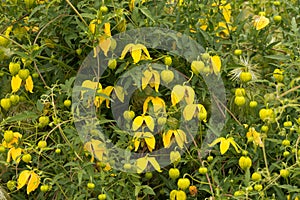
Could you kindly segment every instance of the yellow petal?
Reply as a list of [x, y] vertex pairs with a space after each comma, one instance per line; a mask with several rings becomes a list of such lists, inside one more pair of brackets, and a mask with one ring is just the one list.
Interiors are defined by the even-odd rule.
[[178, 129], [178, 130], [174, 132], [176, 142], [180, 148], [183, 148], [184, 143], [187, 141], [186, 136], [186, 135], [183, 130]]
[[156, 97], [152, 99], [153, 109], [154, 107], [154, 112], [156, 113], [160, 112], [165, 111], [165, 104], [164, 100], [158, 97]]
[[230, 22], [231, 14], [231, 6], [232, 5], [228, 4], [224, 6], [222, 6], [222, 13], [226, 22]]
[[27, 76], [29, 77], [26, 79], [25, 87], [26, 91], [30, 91], [28, 92], [33, 93], [33, 81], [31, 76]]
[[151, 71], [147, 69], [147, 71], [146, 69], [143, 73], [142, 82], [142, 90], [144, 90], [149, 83], [153, 75]]
[[221, 60], [219, 56], [215, 55], [216, 56], [212, 56], [211, 59], [212, 67], [215, 74], [218, 75], [220, 73], [221, 67]]
[[127, 53], [134, 45], [135, 44], [129, 43], [131, 44], [127, 44], [124, 48], [121, 54], [121, 55], [120, 59], [124, 59], [124, 58]]
[[162, 171], [159, 164], [154, 157], [148, 157], [148, 161], [149, 161], [156, 171], [161, 172], [162, 172]]
[[168, 130], [168, 132], [165, 132], [163, 135], [163, 143], [165, 148], [169, 148], [171, 142], [171, 138], [174, 132], [174, 130]]
[[123, 87], [119, 86], [115, 86], [114, 89], [115, 92], [118, 99], [123, 103], [124, 103], [124, 96], [125, 96]]
[[235, 138], [231, 137], [227, 139], [230, 143], [235, 149], [237, 153], [241, 153], [240, 152], [238, 148], [238, 146], [234, 140], [234, 139]]
[[130, 12], [131, 10], [132, 12], [135, 6], [135, 0], [130, 0], [128, 4]]
[[36, 187], [38, 187], [40, 183], [40, 179], [39, 174], [38, 176], [35, 172], [31, 171], [30, 176], [30, 178], [27, 185], [27, 194], [28, 194], [36, 189], [38, 188]]
[[138, 47], [136, 45], [132, 47], [131, 51], [131, 55], [133, 59], [133, 61], [135, 64], [139, 62], [141, 58], [141, 56], [142, 50]]
[[[108, 86], [101, 92], [104, 94], [109, 97], [114, 88], [113, 86]], [[109, 101], [111, 101], [107, 98], [105, 98], [106, 100], [106, 107], [109, 108], [110, 108], [109, 105]], [[105, 97], [101, 97], [99, 98], [103, 98]]]
[[138, 116], [133, 120], [132, 127], [133, 131], [135, 131], [142, 126], [144, 119], [142, 116]]
[[137, 44], [136, 47], [142, 49], [145, 54], [146, 54], [147, 58], [147, 59], [151, 59], [150, 55], [147, 49], [144, 45], [140, 44]]
[[[22, 149], [21, 148], [17, 148], [13, 147], [9, 150], [8, 155], [10, 157], [10, 155], [12, 159], [17, 163], [19, 163], [21, 158]], [[9, 162], [10, 160], [10, 158], [7, 158], [8, 160]]]
[[137, 173], [140, 173], [144, 171], [145, 170], [148, 163], [148, 161], [146, 157], [143, 157], [136, 160]]
[[180, 161], [181, 157], [180, 152], [176, 151], [171, 151], [170, 154], [170, 162], [172, 163]]
[[134, 143], [135, 151], [137, 151], [139, 147], [140, 143], [140, 139], [143, 133], [141, 132], [136, 132], [134, 136]]
[[222, 155], [227, 152], [227, 151], [229, 148], [230, 144], [230, 140], [226, 139], [225, 139], [221, 141], [220, 146], [220, 151]]
[[224, 140], [226, 139], [224, 137], [220, 137], [216, 139], [210, 144], [208, 145], [211, 147]]
[[111, 36], [110, 23], [108, 22], [109, 23], [105, 23], [104, 26], [104, 31], [105, 35], [110, 36]]
[[258, 30], [263, 29], [265, 27], [269, 24], [270, 20], [267, 18], [263, 16], [261, 16], [255, 15], [253, 18], [254, 22], [253, 20], [253, 24], [257, 31]]
[[21, 172], [18, 179], [17, 183], [18, 183], [17, 189], [20, 189], [27, 184], [28, 180], [29, 179], [31, 174], [29, 170], [25, 170]]
[[175, 105], [182, 100], [185, 94], [185, 88], [183, 86], [179, 85], [175, 85], [171, 93], [171, 101], [173, 106]]
[[189, 86], [184, 86], [185, 92], [185, 100], [187, 104], [193, 104], [195, 97], [195, 93], [193, 88]]
[[202, 104], [197, 104], [198, 110], [198, 119], [203, 121], [206, 122], [207, 116], [207, 112], [205, 108]]
[[154, 70], [152, 70], [152, 72], [154, 79], [154, 80], [150, 82], [153, 84], [154, 84], [155, 90], [157, 93], [159, 88], [160, 82], [160, 75], [158, 71]]
[[144, 116], [144, 120], [148, 128], [152, 131], [154, 130], [155, 123], [153, 118], [150, 116]]
[[189, 104], [186, 106], [185, 107], [183, 111], [183, 115], [184, 119], [188, 121], [192, 119], [195, 113], [197, 106], [196, 104]]
[[155, 147], [155, 141], [156, 143], [155, 138], [150, 132], [145, 132], [143, 135], [148, 148], [151, 153], [152, 151]]
[[151, 100], [155, 97], [150, 96], [148, 97], [147, 97], [143, 104], [143, 114], [145, 114], [146, 113], [148, 109], [148, 105], [150, 101], [153, 101]]
[[86, 80], [82, 83], [82, 87], [87, 88], [94, 90], [98, 89], [102, 90], [102, 85], [100, 83], [91, 81], [90, 80]]
[[111, 38], [107, 38], [107, 36], [101, 36], [99, 43], [100, 48], [104, 53], [104, 54], [107, 58], [107, 54], [110, 48], [111, 44]]
[[22, 81], [22, 79], [17, 75], [15, 76], [13, 76], [11, 81], [11, 85], [12, 91], [13, 93], [18, 91], [20, 88]]

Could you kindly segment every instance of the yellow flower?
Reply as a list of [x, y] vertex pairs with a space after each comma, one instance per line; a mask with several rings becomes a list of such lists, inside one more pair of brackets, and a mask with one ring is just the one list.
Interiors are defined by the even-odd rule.
[[171, 145], [173, 141], [172, 136], [174, 136], [176, 141], [176, 142], [180, 148], [183, 148], [184, 143], [187, 143], [187, 140], [185, 132], [179, 129], [175, 130], [168, 130], [168, 131], [163, 133], [163, 143], [165, 148], [169, 148]]
[[170, 200], [186, 200], [187, 198], [187, 196], [185, 192], [181, 190], [172, 190], [170, 193]]
[[160, 83], [160, 75], [158, 71], [154, 70], [148, 70], [148, 69], [143, 72], [142, 83], [142, 89], [144, 90], [149, 83], [150, 87], [154, 87], [156, 92], [158, 92], [159, 87]]
[[258, 30], [263, 29], [265, 27], [269, 24], [270, 20], [264, 16], [260, 15], [262, 16], [255, 15], [253, 18], [253, 25], [257, 31]]
[[153, 135], [149, 132], [136, 132], [134, 136], [134, 141], [135, 151], [137, 151], [140, 145], [141, 141], [141, 139], [144, 139], [145, 143], [146, 142], [148, 150], [151, 152], [152, 152], [152, 151], [155, 147], [155, 139]]
[[189, 104], [184, 108], [183, 113], [184, 119], [188, 121], [192, 119], [194, 117], [198, 117], [199, 120], [206, 122], [207, 114], [207, 112], [205, 108], [202, 104]]
[[22, 137], [22, 135], [18, 132], [13, 132], [14, 138], [8, 143], [4, 140], [2, 143], [2, 145], [6, 148], [12, 148], [14, 144], [18, 144], [19, 143], [19, 139], [23, 138]]
[[132, 127], [133, 131], [135, 131], [139, 129], [143, 124], [145, 121], [146, 126], [148, 127], [150, 131], [153, 131], [154, 129], [154, 124], [155, 126], [154, 120], [151, 116], [147, 116], [143, 115], [142, 116], [138, 116], [133, 120]]
[[[22, 79], [18, 76], [20, 75], [16, 75], [12, 77], [11, 84], [12, 91], [13, 93], [17, 92], [20, 88], [22, 81]], [[28, 92], [33, 93], [33, 84], [32, 77], [29, 75], [27, 79], [25, 81], [25, 87], [26, 91], [30, 91]]]
[[181, 159], [181, 155], [179, 151], [171, 151], [170, 154], [170, 162], [175, 164], [176, 166], [178, 164]]
[[261, 139], [260, 134], [261, 133], [259, 133], [254, 129], [256, 128], [250, 127], [248, 133], [247, 131], [246, 136], [249, 140], [249, 138], [253, 138], [253, 143], [257, 146], [263, 147], [264, 145]]
[[140, 44], [136, 44], [130, 43], [131, 44], [127, 44], [121, 54], [121, 55], [120, 59], [124, 59], [124, 58], [128, 51], [132, 52], [131, 53], [131, 55], [135, 64], [139, 62], [141, 59], [142, 53], [142, 49], [145, 55], [146, 55], [146, 59], [150, 60], [151, 58], [149, 53], [147, 49], [144, 45]]
[[105, 56], [107, 56], [107, 54], [111, 45], [111, 36], [110, 23], [105, 23], [104, 26], [104, 34], [100, 37], [99, 42], [100, 49], [103, 50]]
[[192, 104], [194, 102], [195, 94], [194, 89], [189, 86], [175, 85], [171, 93], [171, 101], [173, 106], [180, 102], [183, 98], [185, 100], [187, 104]]
[[154, 97], [150, 96], [144, 101], [143, 108], [143, 114], [144, 114], [148, 111], [149, 107], [149, 103], [151, 102], [153, 107], [153, 113], [154, 111], [155, 115], [157, 115], [161, 112], [165, 112], [165, 104], [164, 100], [158, 97]]
[[27, 194], [28, 194], [38, 188], [38, 187], [40, 183], [40, 179], [39, 175], [34, 172], [34, 171], [25, 170], [20, 173], [17, 183], [18, 181], [18, 185], [17, 187], [18, 191], [20, 189], [27, 184]]
[[92, 139], [91, 141], [87, 142], [84, 146], [84, 148], [92, 154], [91, 162], [93, 162], [95, 157], [99, 160], [102, 161], [103, 159], [103, 154], [106, 153], [106, 148], [104, 143], [98, 140]]
[[146, 168], [149, 162], [150, 162], [152, 166], [153, 166], [156, 171], [161, 172], [162, 172], [160, 168], [160, 165], [159, 164], [154, 157], [144, 156], [146, 157], [144, 157], [137, 159], [135, 164], [137, 168], [137, 173], [142, 173]]
[[103, 90], [101, 86], [101, 88], [97, 90], [98, 96], [95, 97], [94, 103], [97, 108], [99, 108], [104, 101], [106, 101], [106, 107], [109, 108], [110, 108], [109, 106], [110, 98], [109, 98], [112, 92], [113, 91], [114, 91], [118, 99], [122, 102], [124, 102], [124, 91], [122, 87], [120, 86], [114, 86], [116, 87], [110, 86], [108, 86], [104, 89]]
[[234, 147], [237, 153], [241, 152], [239, 151], [239, 147], [240, 148], [238, 144], [234, 141], [233, 137], [230, 137], [226, 139], [227, 138], [221, 137], [216, 139], [208, 146], [212, 146], [211, 147], [217, 144], [218, 143], [220, 143], [220, 152], [222, 155], [226, 153], [230, 146], [230, 144]]
[[8, 150], [7, 162], [10, 162], [11, 161], [11, 157], [16, 163], [19, 163], [21, 158], [22, 149], [21, 148], [17, 148], [14, 147], [10, 148], [9, 152]]
[[219, 56], [217, 55], [212, 56], [210, 57], [211, 69], [211, 73], [215, 73], [215, 75], [218, 75], [220, 73], [222, 64], [221, 65], [221, 60]]

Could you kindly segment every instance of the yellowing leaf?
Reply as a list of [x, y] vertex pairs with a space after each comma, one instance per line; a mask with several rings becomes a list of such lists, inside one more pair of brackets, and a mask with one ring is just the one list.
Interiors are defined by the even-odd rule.
[[212, 66], [213, 70], [213, 71], [217, 76], [220, 72], [221, 68], [221, 60], [219, 56], [215, 55], [216, 56], [212, 56], [211, 59]]
[[222, 155], [228, 151], [226, 150], [228, 150], [230, 145], [230, 141], [227, 139], [225, 139], [221, 141], [220, 144], [220, 152]]
[[33, 81], [31, 76], [28, 76], [28, 77], [25, 82], [26, 82], [25, 85], [25, 87], [26, 91], [30, 91], [28, 92], [33, 93]]
[[38, 176], [35, 172], [31, 171], [30, 174], [30, 178], [27, 184], [27, 194], [28, 194], [38, 188], [38, 187], [40, 183], [40, 179], [39, 174]]
[[256, 15], [253, 18], [253, 25], [257, 31], [258, 30], [263, 29], [265, 27], [269, 24], [270, 20], [264, 16], [260, 16]]
[[21, 189], [23, 187], [27, 184], [29, 177], [30, 179], [31, 172], [29, 170], [25, 170], [21, 172], [18, 179], [17, 183], [18, 183], [17, 189]]
[[143, 157], [136, 160], [137, 173], [141, 173], [142, 172], [146, 169], [148, 162], [147, 157]]
[[148, 161], [149, 161], [156, 171], [161, 172], [162, 172], [162, 171], [159, 164], [154, 157], [148, 157]]
[[20, 88], [22, 81], [22, 79], [17, 75], [15, 76], [13, 76], [11, 81], [11, 85], [12, 91], [13, 93], [18, 91]]
[[183, 113], [184, 119], [188, 121], [192, 119], [195, 113], [197, 106], [196, 104], [189, 104], [184, 108]]
[[155, 137], [149, 132], [145, 132], [143, 135], [144, 138], [148, 148], [151, 153], [152, 151], [155, 147], [155, 142], [156, 144]]
[[171, 101], [173, 106], [180, 102], [183, 98], [185, 94], [185, 88], [183, 86], [179, 85], [175, 85], [173, 89], [172, 88], [171, 97]]
[[135, 131], [142, 126], [142, 125], [144, 121], [143, 117], [141, 116], [137, 116], [133, 121], [132, 127], [133, 131]]

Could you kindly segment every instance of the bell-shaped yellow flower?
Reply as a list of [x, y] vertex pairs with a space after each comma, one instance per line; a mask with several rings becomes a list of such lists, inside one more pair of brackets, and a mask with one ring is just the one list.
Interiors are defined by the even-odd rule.
[[33, 93], [33, 81], [31, 76], [29, 75], [25, 82], [25, 87], [26, 91], [30, 91], [28, 92]]
[[85, 149], [91, 153], [92, 159], [91, 157], [91, 162], [93, 162], [95, 157], [99, 160], [102, 161], [103, 159], [103, 154], [107, 153], [106, 152], [106, 148], [104, 143], [99, 140], [92, 139], [92, 140], [88, 142], [84, 145], [84, 149]]
[[183, 115], [184, 119], [188, 121], [192, 119], [194, 117], [198, 117], [199, 120], [206, 122], [207, 116], [207, 112], [205, 108], [202, 104], [189, 104], [184, 108], [183, 113]]
[[110, 23], [105, 23], [104, 26], [104, 34], [100, 37], [99, 44], [101, 50], [103, 50], [105, 56], [107, 56], [107, 54], [110, 48], [111, 44], [111, 36]]
[[264, 16], [255, 15], [253, 18], [253, 26], [254, 26], [256, 30], [260, 30], [266, 27], [270, 22], [270, 20]]
[[13, 138], [8, 144], [5, 140], [2, 142], [2, 146], [7, 147], [5, 148], [10, 148], [14, 147], [14, 145], [19, 143], [19, 141], [22, 137], [22, 135], [18, 132], [13, 132], [14, 137]]
[[100, 95], [95, 97], [94, 103], [97, 108], [99, 108], [104, 101], [106, 101], [106, 107], [109, 108], [110, 108], [109, 105], [110, 100], [109, 98], [112, 92], [113, 91], [114, 91], [118, 99], [122, 102], [124, 102], [124, 89], [120, 86], [114, 86], [116, 87], [110, 86], [105, 87], [107, 88], [102, 89], [98, 89], [97, 92]]
[[144, 45], [140, 44], [135, 44], [131, 43], [126, 45], [121, 54], [121, 55], [120, 59], [124, 59], [124, 58], [128, 51], [132, 52], [131, 53], [131, 55], [135, 64], [139, 62], [141, 60], [142, 52], [143, 51], [146, 56], [146, 59], [150, 60], [151, 58], [149, 53], [147, 49]]
[[149, 151], [152, 152], [152, 151], [155, 147], [155, 137], [149, 132], [136, 132], [134, 136], [134, 141], [135, 151], [137, 151], [140, 145], [142, 139], [143, 140], [144, 140], [146, 144]]
[[155, 115], [157, 115], [161, 112], [165, 112], [165, 108], [166, 106], [164, 100], [159, 97], [155, 97], [149, 96], [149, 98], [148, 96], [144, 102], [143, 107], [143, 114], [144, 114], [148, 111], [149, 107], [149, 103], [151, 102], [153, 106], [153, 111]]
[[253, 139], [253, 143], [257, 146], [263, 147], [264, 145], [261, 139], [260, 133], [255, 130], [255, 128], [251, 127], [250, 126], [248, 133], [247, 131], [246, 136], [248, 139], [251, 138]]
[[171, 97], [171, 101], [173, 106], [180, 102], [180, 101], [184, 99], [187, 104], [192, 104], [194, 102], [195, 94], [194, 89], [189, 86], [175, 85], [173, 89], [172, 88]]
[[211, 66], [212, 70], [211, 71], [217, 75], [219, 74], [221, 70], [221, 64], [222, 66], [221, 61], [221, 60], [219, 56], [215, 55], [213, 56], [211, 56], [210, 59]]
[[11, 161], [11, 157], [16, 163], [19, 163], [21, 158], [22, 149], [21, 148], [17, 148], [13, 147], [9, 149], [7, 157], [7, 162], [10, 162]]
[[34, 172], [34, 171], [25, 170], [20, 173], [17, 183], [18, 182], [17, 190], [18, 188], [18, 190], [25, 186], [27, 183], [27, 194], [28, 194], [38, 188], [38, 187], [40, 183], [40, 179], [39, 175]]
[[150, 162], [152, 166], [153, 166], [156, 171], [161, 172], [162, 172], [162, 171], [159, 164], [154, 157], [144, 156], [146, 157], [142, 157], [136, 160], [135, 166], [137, 167], [137, 173], [142, 173], [146, 168], [149, 162]]
[[14, 76], [13, 76], [11, 81], [11, 85], [12, 91], [13, 93], [17, 92], [20, 88], [21, 86], [22, 80], [18, 75], [18, 74]]
[[216, 139], [208, 146], [212, 146], [211, 147], [217, 144], [218, 143], [220, 143], [220, 152], [222, 155], [226, 153], [228, 150], [230, 146], [230, 144], [235, 148], [236, 152], [240, 153], [239, 148], [240, 148], [238, 144], [235, 142], [233, 137], [226, 138], [222, 137]]
[[158, 92], [159, 87], [160, 83], [160, 75], [158, 71], [154, 70], [151, 69], [151, 70], [148, 69], [143, 72], [142, 83], [142, 89], [144, 90], [149, 83], [150, 87], [154, 87], [156, 92]]
[[138, 116], [133, 120], [132, 127], [133, 131], [135, 131], [139, 129], [143, 124], [144, 123], [145, 123], [147, 127], [148, 127], [150, 131], [153, 131], [154, 129], [155, 124], [154, 120], [151, 116], [141, 115], [143, 116]]
[[163, 143], [165, 148], [169, 148], [171, 145], [173, 140], [172, 137], [173, 135], [175, 138], [176, 142], [180, 148], [183, 148], [185, 142], [186, 144], [187, 140], [185, 132], [179, 129], [176, 130], [168, 130], [168, 131], [163, 133]]

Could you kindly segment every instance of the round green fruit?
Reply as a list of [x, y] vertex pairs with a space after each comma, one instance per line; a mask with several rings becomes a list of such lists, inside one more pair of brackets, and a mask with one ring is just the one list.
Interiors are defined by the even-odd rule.
[[18, 74], [18, 73], [20, 69], [20, 63], [18, 63], [10, 62], [9, 65], [9, 71], [11, 74], [13, 76], [17, 74]]
[[124, 110], [123, 116], [126, 121], [131, 121], [135, 116], [135, 112], [130, 110], [126, 110], [125, 112]]
[[98, 196], [98, 200], [106, 200], [107, 197], [106, 194], [99, 194]]
[[95, 188], [95, 184], [90, 182], [87, 184], [87, 187], [90, 189], [94, 189]]
[[104, 5], [100, 7], [100, 11], [103, 13], [107, 13], [108, 11], [108, 7]]
[[290, 173], [288, 169], [281, 169], [280, 172], [280, 176], [284, 178], [285, 178], [289, 177]]
[[112, 70], [116, 69], [117, 65], [117, 60], [115, 59], [110, 59], [108, 62], [108, 68], [112, 69]]
[[20, 99], [19, 95], [11, 95], [9, 99], [10, 99], [11, 104], [14, 105], [18, 104], [18, 103]]
[[151, 172], [146, 172], [145, 174], [145, 178], [148, 180], [152, 178], [153, 177], [153, 173]]
[[71, 100], [68, 99], [64, 101], [64, 106], [69, 107], [70, 107], [72, 103]]
[[49, 189], [49, 185], [42, 185], [41, 184], [40, 189], [42, 192], [47, 192]]
[[29, 154], [25, 154], [22, 156], [22, 160], [26, 163], [29, 163], [32, 159], [31, 155]]
[[235, 50], [234, 51], [234, 55], [239, 56], [242, 54], [242, 50], [241, 49], [237, 49]]
[[277, 22], [278, 23], [282, 21], [282, 17], [279, 15], [277, 15], [273, 17], [274, 22]]
[[257, 107], [258, 104], [257, 101], [250, 101], [249, 105], [252, 109], [253, 108]]
[[207, 61], [210, 57], [209, 53], [203, 53], [201, 56], [201, 58], [205, 61]]

